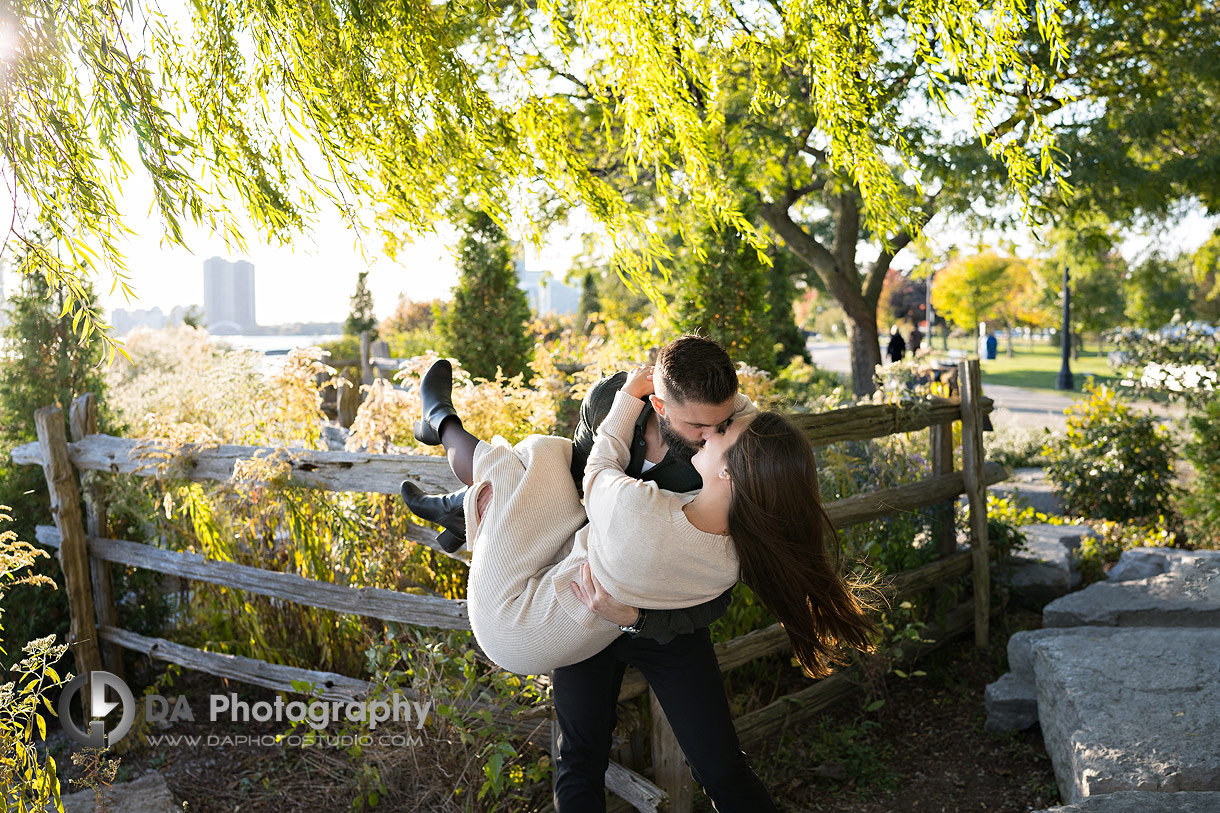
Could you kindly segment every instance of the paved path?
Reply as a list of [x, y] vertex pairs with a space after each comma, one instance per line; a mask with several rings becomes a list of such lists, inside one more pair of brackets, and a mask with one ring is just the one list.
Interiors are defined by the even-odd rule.
[[[993, 415], [993, 423], [996, 427], [1015, 426], [1040, 428], [1045, 426], [1053, 430], [1061, 430], [1066, 428], [1065, 410], [1079, 399], [1066, 394], [1046, 392], [984, 382], [984, 393], [995, 400], [997, 410]], [[850, 349], [848, 343], [812, 342], [807, 344], [813, 362], [822, 368], [845, 375], [850, 375]], [[1140, 409], [1151, 411], [1166, 418], [1180, 415], [1180, 411], [1152, 402], [1140, 401], [1132, 404]]]

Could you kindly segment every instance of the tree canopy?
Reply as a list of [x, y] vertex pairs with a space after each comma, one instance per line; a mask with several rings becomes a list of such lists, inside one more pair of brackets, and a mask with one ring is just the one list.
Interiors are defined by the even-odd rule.
[[[984, 5], [974, 0], [871, 6], [839, 0], [775, 0], [767, 4], [712, 0], [676, 5], [652, 0], [548, 0], [537, 5], [289, 0], [275, 3], [205, 0], [190, 3], [190, 23], [166, 18], [155, 0], [136, 5], [112, 0], [66, 6], [48, 0], [15, 0], [8, 5], [0, 150], [12, 175], [17, 218], [8, 238], [25, 244], [45, 277], [63, 291], [83, 333], [104, 327], [81, 288], [85, 278], [105, 270], [126, 288], [121, 240], [127, 228], [115, 194], [135, 170], [152, 178], [155, 209], [169, 242], [181, 243], [184, 222], [207, 226], [240, 243], [246, 217], [264, 238], [287, 239], [324, 205], [335, 205], [350, 221], [379, 230], [390, 253], [414, 231], [428, 227], [458, 197], [508, 222], [515, 207], [510, 190], [540, 191], [563, 206], [584, 205], [612, 237], [622, 262], [653, 263], [665, 250], [647, 211], [573, 140], [572, 116], [588, 116], [619, 168], [665, 207], [687, 206], [762, 243], [738, 200], [743, 166], [724, 154], [726, 143], [760, 138], [784, 145], [762, 165], [769, 191], [807, 186], [784, 172], [784, 161], [809, 159], [830, 170], [823, 187], [858, 196], [852, 216], [898, 242], [922, 217], [903, 180], [917, 145], [892, 103], [908, 87], [918, 87], [927, 106], [963, 101], [969, 130], [1000, 157], [1019, 195], [1056, 167], [1050, 133], [1034, 100], [1054, 84], [1046, 66], [1063, 55], [1059, 0]], [[49, 246], [29, 238], [36, 222], [51, 234]], [[742, 114], [762, 123], [748, 133], [733, 126]], [[1029, 30], [1038, 31], [1039, 55], [1025, 47]]]
[[982, 321], [992, 319], [1022, 276], [1014, 270], [1023, 266], [1022, 261], [988, 252], [974, 256], [955, 259], [935, 275], [932, 290], [932, 302], [934, 310], [959, 326], [973, 332]]

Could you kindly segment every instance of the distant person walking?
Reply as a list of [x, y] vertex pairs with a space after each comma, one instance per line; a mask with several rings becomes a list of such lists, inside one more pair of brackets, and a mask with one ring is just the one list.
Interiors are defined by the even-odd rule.
[[907, 339], [908, 349], [913, 357], [917, 355], [922, 343], [923, 335], [917, 324], [912, 329]]
[[887, 349], [887, 354], [891, 363], [896, 363], [902, 361], [906, 351], [906, 343], [901, 334], [898, 325], [894, 324], [891, 328], [890, 332], [891, 336]]

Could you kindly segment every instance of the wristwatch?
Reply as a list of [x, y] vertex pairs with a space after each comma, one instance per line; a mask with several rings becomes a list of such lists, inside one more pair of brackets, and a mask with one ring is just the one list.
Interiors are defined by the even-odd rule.
[[646, 610], [643, 608], [638, 608], [638, 616], [634, 623], [630, 625], [620, 625], [619, 627], [622, 632], [632, 635], [637, 635], [642, 631], [646, 616]]

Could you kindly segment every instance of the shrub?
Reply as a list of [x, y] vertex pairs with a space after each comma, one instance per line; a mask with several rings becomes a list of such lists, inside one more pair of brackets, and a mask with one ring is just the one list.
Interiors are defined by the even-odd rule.
[[1195, 470], [1195, 477], [1181, 503], [1187, 530], [1195, 544], [1215, 544], [1220, 535], [1220, 409], [1220, 387], [1217, 377], [1220, 366], [1220, 331], [1199, 323], [1183, 323], [1177, 317], [1159, 331], [1126, 330], [1117, 332], [1114, 337], [1118, 350], [1111, 356], [1112, 364], [1128, 375], [1121, 383], [1140, 395], [1184, 403], [1187, 408], [1187, 423], [1194, 437], [1185, 447], [1184, 454]]
[[460, 360], [473, 375], [494, 380], [499, 369], [510, 378], [526, 370], [533, 342], [525, 327], [531, 315], [527, 294], [518, 285], [510, 244], [502, 228], [482, 211], [469, 212], [459, 247], [458, 265], [460, 274], [452, 308], [436, 320], [436, 327], [445, 344], [443, 352]]
[[1123, 551], [1143, 547], [1169, 547], [1175, 544], [1177, 536], [1170, 520], [1162, 515], [1149, 522], [1137, 523], [1116, 522], [1107, 520], [1089, 521], [1089, 525], [1096, 532], [1096, 536], [1091, 535], [1084, 537], [1076, 553], [1077, 565], [1084, 585], [1105, 579], [1106, 565], [1117, 563]]
[[[1045, 447], [1062, 439], [1061, 433], [1052, 433], [1048, 427], [1039, 428], [1014, 425], [1002, 426], [998, 426], [986, 439], [986, 456], [988, 460], [1000, 463], [1011, 469], [1030, 467], [1045, 467], [1049, 462]], [[993, 421], [997, 421], [997, 416], [993, 416]]]
[[1173, 494], [1173, 454], [1167, 434], [1152, 415], [1136, 413], [1120, 400], [1116, 391], [1105, 386], [1094, 386], [1091, 382], [1085, 386], [1090, 397], [1067, 409], [1068, 426], [1065, 438], [1047, 445], [1048, 473], [1056, 494], [1068, 515], [1117, 521], [1148, 518], [1170, 514]]
[[1184, 455], [1195, 469], [1195, 478], [1181, 503], [1189, 535], [1194, 544], [1215, 547], [1220, 541], [1220, 399], [1213, 399], [1188, 417], [1188, 424], [1193, 433], [1193, 439], [1186, 445]]
[[780, 370], [775, 379], [778, 399], [783, 409], [794, 411], [823, 411], [838, 406], [844, 393], [845, 383], [842, 376], [814, 365], [801, 356], [793, 356], [787, 365]]
[[[67, 650], [67, 644], [56, 644], [54, 634], [30, 641], [22, 648], [26, 656], [14, 669], [16, 680], [0, 685], [0, 786], [3, 790], [4, 809], [31, 810], [60, 809], [60, 786], [53, 757], [48, 754], [44, 761], [36, 744], [37, 740], [46, 741], [46, 716], [41, 712], [44, 706], [52, 714], [48, 693], [63, 682], [53, 666]], [[47, 557], [47, 553], [18, 540], [11, 530], [0, 531], [0, 616], [5, 592], [14, 585], [55, 586], [47, 577], [36, 574], [18, 575], [19, 571], [32, 567], [38, 557]], [[10, 517], [0, 513], [0, 520], [7, 523]]]

